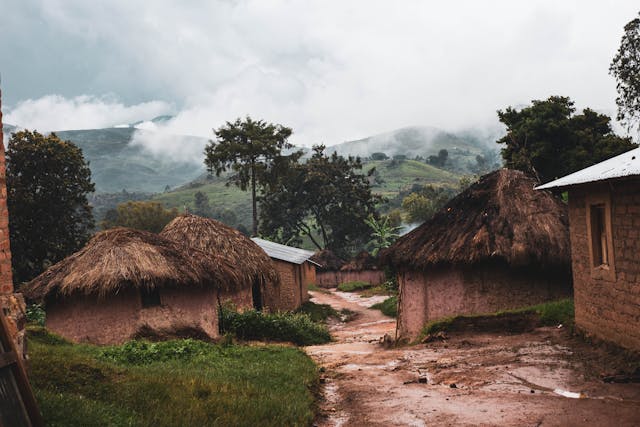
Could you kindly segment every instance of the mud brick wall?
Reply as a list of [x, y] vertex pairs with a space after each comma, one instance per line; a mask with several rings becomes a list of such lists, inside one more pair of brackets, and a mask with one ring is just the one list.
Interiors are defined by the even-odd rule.
[[326, 288], [334, 288], [343, 283], [355, 281], [361, 281], [369, 283], [375, 286], [385, 282], [385, 275], [383, 271], [377, 270], [366, 270], [362, 271], [325, 271], [316, 273], [316, 283], [319, 287]]
[[[640, 179], [636, 178], [632, 180], [620, 181], [605, 186], [596, 184], [580, 186], [569, 191], [569, 209], [575, 303], [576, 326], [586, 334], [640, 352]], [[609, 195], [611, 206], [611, 224], [613, 251], [614, 277], [604, 277], [593, 274], [589, 250], [587, 212], [587, 197], [592, 194], [602, 194], [604, 191]]]
[[11, 256], [9, 238], [9, 215], [7, 207], [6, 170], [5, 150], [3, 138], [2, 127], [1, 96], [0, 90], [0, 294], [11, 294], [13, 290], [11, 263]]
[[169, 332], [186, 327], [200, 328], [212, 338], [218, 337], [217, 291], [209, 288], [195, 288], [191, 289], [160, 289], [161, 306], [142, 308], [139, 292], [135, 290], [127, 290], [115, 295], [109, 295], [102, 299], [92, 296], [77, 295], [47, 304], [46, 325], [48, 329], [74, 342], [83, 342], [102, 345], [123, 343], [133, 338], [142, 326], [147, 326], [159, 332]]
[[307, 286], [303, 282], [305, 278], [303, 266], [274, 259], [273, 258], [274, 265], [280, 277], [280, 300], [277, 306], [277, 310], [286, 311], [291, 311], [297, 309], [307, 297]]
[[502, 310], [518, 308], [571, 296], [571, 278], [568, 271], [556, 271], [545, 269], [511, 270], [505, 266], [500, 268], [495, 266], [479, 266], [474, 268], [468, 267], [450, 267], [434, 268], [425, 272], [407, 270], [400, 273], [398, 277], [401, 292], [399, 320], [399, 332], [401, 337], [413, 339], [418, 336], [422, 328], [427, 322], [449, 316], [490, 313]]

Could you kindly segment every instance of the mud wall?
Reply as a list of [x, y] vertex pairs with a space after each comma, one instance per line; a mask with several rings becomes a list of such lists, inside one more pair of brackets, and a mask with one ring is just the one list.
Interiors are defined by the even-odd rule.
[[141, 327], [148, 326], [154, 330], [173, 329], [187, 327], [201, 328], [206, 334], [213, 338], [218, 337], [217, 295], [214, 289], [160, 289], [161, 306], [142, 308], [139, 292], [135, 290], [128, 290], [115, 295], [110, 295], [103, 299], [92, 296], [74, 296], [58, 301], [48, 303], [46, 309], [46, 325], [48, 329], [74, 342], [84, 342], [103, 345], [110, 344], [119, 344], [130, 340]]
[[253, 308], [252, 289], [250, 288], [244, 288], [231, 291], [221, 291], [219, 295], [219, 301], [221, 304], [230, 303], [234, 305], [237, 309], [241, 311]]
[[323, 288], [334, 288], [342, 283], [354, 281], [361, 281], [370, 283], [375, 286], [385, 282], [385, 276], [383, 271], [377, 270], [367, 270], [363, 271], [334, 271], [316, 272], [316, 285]]
[[489, 313], [501, 310], [517, 308], [566, 297], [571, 295], [571, 280], [568, 273], [533, 271], [514, 271], [504, 267], [479, 266], [475, 268], [455, 268], [451, 267], [437, 268], [424, 272], [406, 271], [399, 274], [399, 284], [401, 288], [401, 297], [399, 319], [399, 329], [401, 337], [416, 338], [425, 323], [441, 318], [456, 315]]
[[308, 300], [308, 286], [309, 280], [315, 280], [315, 267], [309, 263], [304, 263], [300, 265], [279, 260], [273, 259], [274, 265], [280, 277], [280, 300], [275, 309], [282, 311], [292, 311], [300, 307], [302, 303]]
[[[585, 185], [569, 191], [570, 232], [572, 252], [572, 264], [574, 283], [576, 326], [588, 335], [640, 352], [640, 179], [636, 178], [628, 181], [615, 182], [610, 185]], [[587, 214], [589, 197], [603, 194], [610, 200], [611, 224], [611, 238], [613, 245], [612, 261], [613, 265], [612, 274], [602, 275], [593, 269], [589, 252], [588, 227]]]

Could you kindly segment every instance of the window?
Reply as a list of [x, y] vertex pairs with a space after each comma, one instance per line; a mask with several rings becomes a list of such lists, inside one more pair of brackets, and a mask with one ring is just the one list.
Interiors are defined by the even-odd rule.
[[605, 204], [597, 204], [590, 207], [591, 223], [592, 265], [594, 267], [603, 266], [608, 266], [609, 262], [607, 238], [607, 233], [605, 221]]
[[602, 279], [612, 281], [616, 280], [614, 264], [614, 257], [611, 222], [611, 206], [609, 193], [605, 191], [587, 196], [586, 212], [587, 220], [588, 245], [590, 260], [591, 277], [595, 279]]
[[161, 302], [159, 290], [157, 288], [151, 289], [144, 288], [140, 290], [142, 308], [147, 308], [161, 305]]

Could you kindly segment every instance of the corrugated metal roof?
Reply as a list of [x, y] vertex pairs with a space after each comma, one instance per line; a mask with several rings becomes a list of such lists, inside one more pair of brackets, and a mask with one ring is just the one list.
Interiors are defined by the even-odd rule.
[[297, 264], [301, 264], [307, 261], [311, 262], [317, 265], [315, 262], [309, 260], [310, 257], [314, 255], [314, 252], [298, 248], [288, 246], [269, 241], [255, 237], [251, 239], [262, 248], [266, 252], [269, 257]]
[[558, 188], [593, 182], [625, 177], [632, 176], [640, 176], [640, 148], [636, 148], [617, 156], [594, 165], [558, 179], [535, 188], [537, 189], [545, 189]]

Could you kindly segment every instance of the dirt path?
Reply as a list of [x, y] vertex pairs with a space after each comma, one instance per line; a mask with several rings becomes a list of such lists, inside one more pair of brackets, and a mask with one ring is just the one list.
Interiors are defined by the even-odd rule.
[[[307, 347], [306, 352], [325, 370], [324, 398], [320, 405], [321, 413], [317, 426], [415, 426], [438, 425], [564, 426], [581, 425], [608, 426], [640, 426], [640, 384], [606, 384], [598, 379], [599, 372], [590, 375], [585, 368], [589, 349], [573, 347], [564, 329], [541, 328], [529, 333], [501, 336], [494, 334], [459, 335], [442, 342], [385, 350], [378, 340], [386, 333], [392, 336], [395, 332], [395, 321], [368, 307], [381, 299], [361, 298], [356, 294], [312, 292], [313, 302], [332, 305], [336, 309], [346, 308], [356, 313], [354, 321], [329, 325], [336, 342], [325, 345]], [[562, 397], [562, 391], [580, 394], [580, 398]], [[419, 383], [420, 376], [427, 378], [427, 383]]]

